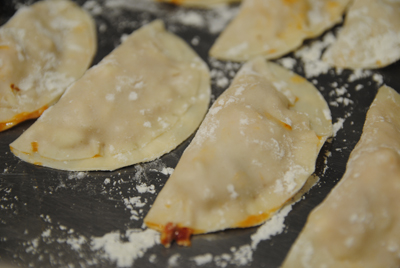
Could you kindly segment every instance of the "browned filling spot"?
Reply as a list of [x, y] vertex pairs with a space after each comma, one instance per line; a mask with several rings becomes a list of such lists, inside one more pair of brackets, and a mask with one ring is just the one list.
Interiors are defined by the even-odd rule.
[[31, 141], [32, 151], [33, 152], [38, 152], [38, 142], [34, 142], [36, 141], [32, 142]]
[[12, 127], [26, 120], [37, 118], [49, 107], [46, 105], [41, 108], [35, 111], [31, 112], [24, 112], [16, 115], [8, 121], [6, 122], [0, 122], [0, 131], [3, 131]]
[[168, 248], [174, 240], [175, 240], [178, 245], [183, 246], [190, 246], [191, 244], [190, 238], [193, 233], [193, 231], [191, 228], [183, 227], [178, 226], [170, 222], [164, 227], [164, 229], [161, 234], [161, 242], [164, 246]]
[[10, 87], [13, 91], [19, 92], [21, 90], [16, 86], [14, 85], [16, 84], [11, 84]]

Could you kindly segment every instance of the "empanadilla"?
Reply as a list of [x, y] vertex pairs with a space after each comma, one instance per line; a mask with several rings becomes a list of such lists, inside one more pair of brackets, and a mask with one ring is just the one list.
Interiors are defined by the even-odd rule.
[[22, 7], [5, 25], [0, 28], [0, 132], [26, 120], [39, 117], [43, 111], [58, 100], [68, 86], [82, 76], [89, 66], [96, 51], [97, 44], [95, 23], [89, 14], [71, 1], [63, 0], [52, 1], [48, 0], [38, 2], [28, 7]]
[[245, 0], [242, 4], [239, 13], [221, 34], [212, 47], [210, 51], [210, 56], [223, 60], [240, 61], [245, 61], [257, 56], [262, 56], [266, 59], [272, 59], [277, 58], [292, 51], [301, 45], [305, 39], [317, 36], [335, 24], [341, 22], [343, 14], [350, 0]]
[[323, 60], [337, 67], [353, 69], [368, 68], [380, 68], [388, 65], [400, 59], [400, 1], [380, 0], [355, 0], [349, 8], [343, 27], [339, 33], [337, 39], [332, 46], [327, 49], [323, 56]]
[[377, 267], [396, 268], [400, 266], [400, 204], [398, 200], [400, 192], [400, 96], [396, 91], [384, 85], [379, 91], [367, 114], [362, 136], [350, 156], [344, 176], [322, 203], [311, 212], [305, 226], [287, 256], [282, 268], [318, 268], [322, 267], [331, 268], [351, 268], [356, 267], [373, 268]]
[[178, 243], [185, 245], [189, 243], [184, 234], [195, 234], [212, 232], [229, 228], [248, 227], [260, 224], [266, 220], [297, 192], [314, 171], [316, 158], [324, 142], [332, 133], [330, 111], [324, 99], [313, 85], [301, 77], [273, 63], [267, 63], [260, 57], [245, 64], [238, 73], [231, 85], [215, 102], [209, 111], [191, 143], [182, 156], [175, 170], [158, 196], [144, 221], [148, 227], [153, 228], [163, 233], [162, 243], [167, 245], [172, 241], [171, 232], [183, 232], [182, 236], [175, 237]]
[[170, 151], [191, 135], [199, 125], [207, 110], [210, 97], [210, 80], [208, 67], [188, 45], [178, 37], [166, 31], [162, 21], [157, 20], [141, 28], [133, 33], [118, 47], [107, 56], [97, 65], [88, 70], [85, 75], [69, 88], [57, 104], [47, 110], [32, 126], [10, 145], [12, 152], [20, 158], [28, 162], [63, 170], [111, 170], [141, 162], [153, 160]]

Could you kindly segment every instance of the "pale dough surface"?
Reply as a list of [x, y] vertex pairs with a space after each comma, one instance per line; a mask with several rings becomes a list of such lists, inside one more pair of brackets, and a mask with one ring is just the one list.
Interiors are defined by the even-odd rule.
[[367, 114], [366, 120], [361, 138], [350, 156], [345, 174], [341, 180], [324, 201], [315, 209], [311, 213], [303, 230], [292, 247], [284, 263], [282, 268], [318, 268], [322, 267], [331, 268], [353, 268], [357, 267], [372, 268], [384, 267], [389, 268], [396, 268], [400, 266], [400, 204], [398, 200], [400, 192], [400, 95], [391, 88], [383, 86], [379, 91]]
[[7, 129], [27, 119], [38, 117], [48, 107], [58, 100], [68, 86], [82, 76], [89, 66], [96, 51], [97, 45], [95, 24], [89, 14], [71, 1], [62, 0], [58, 1], [40, 1], [28, 7], [22, 7], [5, 25], [0, 28], [0, 131]]
[[314, 86], [301, 77], [292, 73], [273, 63], [267, 63], [260, 57], [245, 64], [239, 72], [230, 86], [215, 102], [209, 111], [190, 145], [183, 154], [175, 170], [160, 193], [144, 221], [149, 227], [162, 231], [168, 222], [193, 229], [195, 233], [205, 233], [230, 228], [255, 226], [266, 220], [300, 189], [307, 179], [314, 172], [316, 159], [322, 145], [332, 132], [330, 112], [325, 101]]
[[267, 59], [277, 58], [299, 47], [305, 39], [317, 36], [335, 24], [342, 21], [342, 16], [350, 0], [245, 0], [242, 5], [238, 15], [234, 19], [220, 35], [210, 51], [210, 55], [218, 59], [237, 61], [246, 61], [256, 56], [260, 55]]
[[57, 104], [47, 110], [23, 135], [10, 145], [13, 153], [25, 161], [58, 169], [73, 170], [112, 170], [125, 166], [154, 159], [172, 150], [192, 134], [199, 125], [207, 110], [210, 97], [210, 81], [208, 67], [186, 43], [178, 37], [166, 31], [162, 21], [157, 20], [141, 28], [133, 33], [118, 47], [107, 56], [97, 65], [88, 70], [85, 75], [69, 88]]
[[337, 67], [354, 69], [365, 68], [380, 68], [388, 65], [400, 59], [400, 1], [384, 0], [355, 0], [349, 8], [344, 25], [339, 33], [336, 42], [327, 50], [323, 56], [323, 60]]

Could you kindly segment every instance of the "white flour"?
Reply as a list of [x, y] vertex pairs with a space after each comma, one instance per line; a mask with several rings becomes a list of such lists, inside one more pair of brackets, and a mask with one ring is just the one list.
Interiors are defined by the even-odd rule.
[[252, 249], [255, 250], [260, 242], [260, 241], [269, 239], [273, 236], [279, 234], [283, 232], [285, 226], [284, 223], [285, 218], [291, 210], [293, 206], [290, 205], [286, 206], [272, 217], [272, 218], [258, 228], [257, 232], [251, 236], [252, 241], [251, 246]]
[[159, 233], [151, 229], [144, 230], [138, 229], [128, 229], [124, 235], [124, 237], [128, 240], [126, 241], [121, 240], [121, 234], [117, 232], [108, 233], [102, 237], [92, 238], [91, 244], [93, 250], [101, 250], [105, 251], [103, 257], [115, 261], [118, 267], [131, 267], [136, 259], [143, 257], [146, 251], [159, 243]]

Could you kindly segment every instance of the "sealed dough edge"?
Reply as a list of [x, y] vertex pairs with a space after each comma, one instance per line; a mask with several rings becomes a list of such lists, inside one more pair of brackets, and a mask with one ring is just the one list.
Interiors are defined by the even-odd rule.
[[[35, 164], [58, 169], [75, 171], [94, 170], [113, 170], [134, 164], [153, 160], [174, 149], [192, 134], [200, 124], [208, 108], [211, 91], [209, 71], [207, 66], [183, 40], [171, 33], [167, 32], [161, 20], [156, 20], [132, 33], [125, 41], [97, 65], [88, 70], [86, 74], [68, 89], [59, 102], [48, 110], [20, 137], [10, 145], [12, 152], [18, 157], [25, 161]], [[130, 53], [132, 57], [140, 57], [140, 52], [129, 46], [142, 46], [141, 41], [142, 37], [155, 46], [146, 46], [148, 61], [144, 57], [144, 62], [152, 61], [156, 63], [162, 60], [173, 66], [180, 62], [195, 76], [191, 87], [194, 95], [186, 97], [188, 102], [182, 105], [186, 110], [180, 115], [171, 115], [177, 119], [164, 129], [160, 129], [151, 140], [144, 144], [139, 144], [131, 150], [126, 151], [134, 140], [130, 141], [125, 135], [126, 146], [122, 145], [123, 151], [108, 153], [101, 152], [111, 147], [100, 140], [96, 141], [91, 141], [89, 145], [95, 149], [101, 146], [92, 156], [78, 159], [57, 159], [41, 154], [42, 143], [46, 143], [61, 134], [51, 125], [57, 125], [57, 120], [61, 121], [74, 115], [65, 113], [76, 111], [64, 108], [78, 101], [83, 95], [89, 93], [97, 98], [100, 93], [104, 94], [106, 100], [100, 99], [105, 104], [84, 102], [77, 108], [87, 112], [87, 107], [91, 107], [93, 116], [109, 103], [110, 88], [98, 89], [111, 81], [101, 81], [110, 77], [112, 81], [116, 83], [117, 92], [128, 93], [133, 89], [138, 92], [135, 96], [121, 97], [121, 102], [125, 103], [126, 107], [138, 115], [145, 115], [146, 107], [138, 111], [130, 101], [137, 98], [137, 94], [148, 94], [148, 109], [155, 105], [157, 109], [162, 110], [162, 106], [154, 96], [154, 102], [150, 102], [159, 87], [152, 87], [153, 94], [148, 90], [139, 93], [140, 87], [147, 89], [143, 81], [135, 84], [129, 84], [124, 88], [118, 85], [122, 81], [116, 81], [117, 74], [109, 73], [122, 66], [132, 69], [131, 62], [125, 54]], [[122, 109], [123, 114], [115, 115], [115, 119], [109, 118], [109, 123], [94, 122], [98, 128], [100, 133], [119, 127], [114, 121], [122, 116], [128, 120], [133, 120], [127, 127], [126, 136], [136, 129], [135, 116], [126, 114], [130, 112]], [[149, 84], [153, 82], [153, 69], [143, 71], [147, 76]], [[44, 139], [41, 135], [55, 130], [54, 138]], [[145, 131], [137, 137], [145, 137], [149, 135], [145, 125], [139, 128]], [[98, 118], [84, 118], [84, 122], [89, 125]], [[91, 91], [81, 89], [87, 88], [87, 83], [95, 84]], [[182, 96], [174, 100], [173, 95], [168, 103], [179, 102]], [[72, 118], [71, 124], [78, 124], [80, 113], [77, 118]], [[42, 126], [51, 127], [51, 131], [41, 130]], [[61, 155], [56, 150], [52, 150], [50, 155]], [[164, 71], [161, 71], [156, 79], [162, 79]], [[172, 47], [180, 51], [168, 51]], [[159, 47], [162, 41], [165, 47]], [[151, 53], [162, 56], [161, 59]], [[116, 103], [116, 106], [122, 106], [122, 103]], [[55, 109], [59, 115], [53, 115]], [[95, 93], [97, 89], [104, 92]], [[92, 135], [96, 135], [96, 131], [92, 131]], [[114, 90], [111, 95], [117, 95]], [[68, 153], [61, 153], [68, 157]], [[140, 71], [143, 67], [137, 66]], [[115, 124], [114, 128], [108, 125]], [[161, 113], [158, 122], [163, 114]], [[60, 127], [65, 127], [61, 123]], [[121, 60], [119, 63], [117, 57]]]

